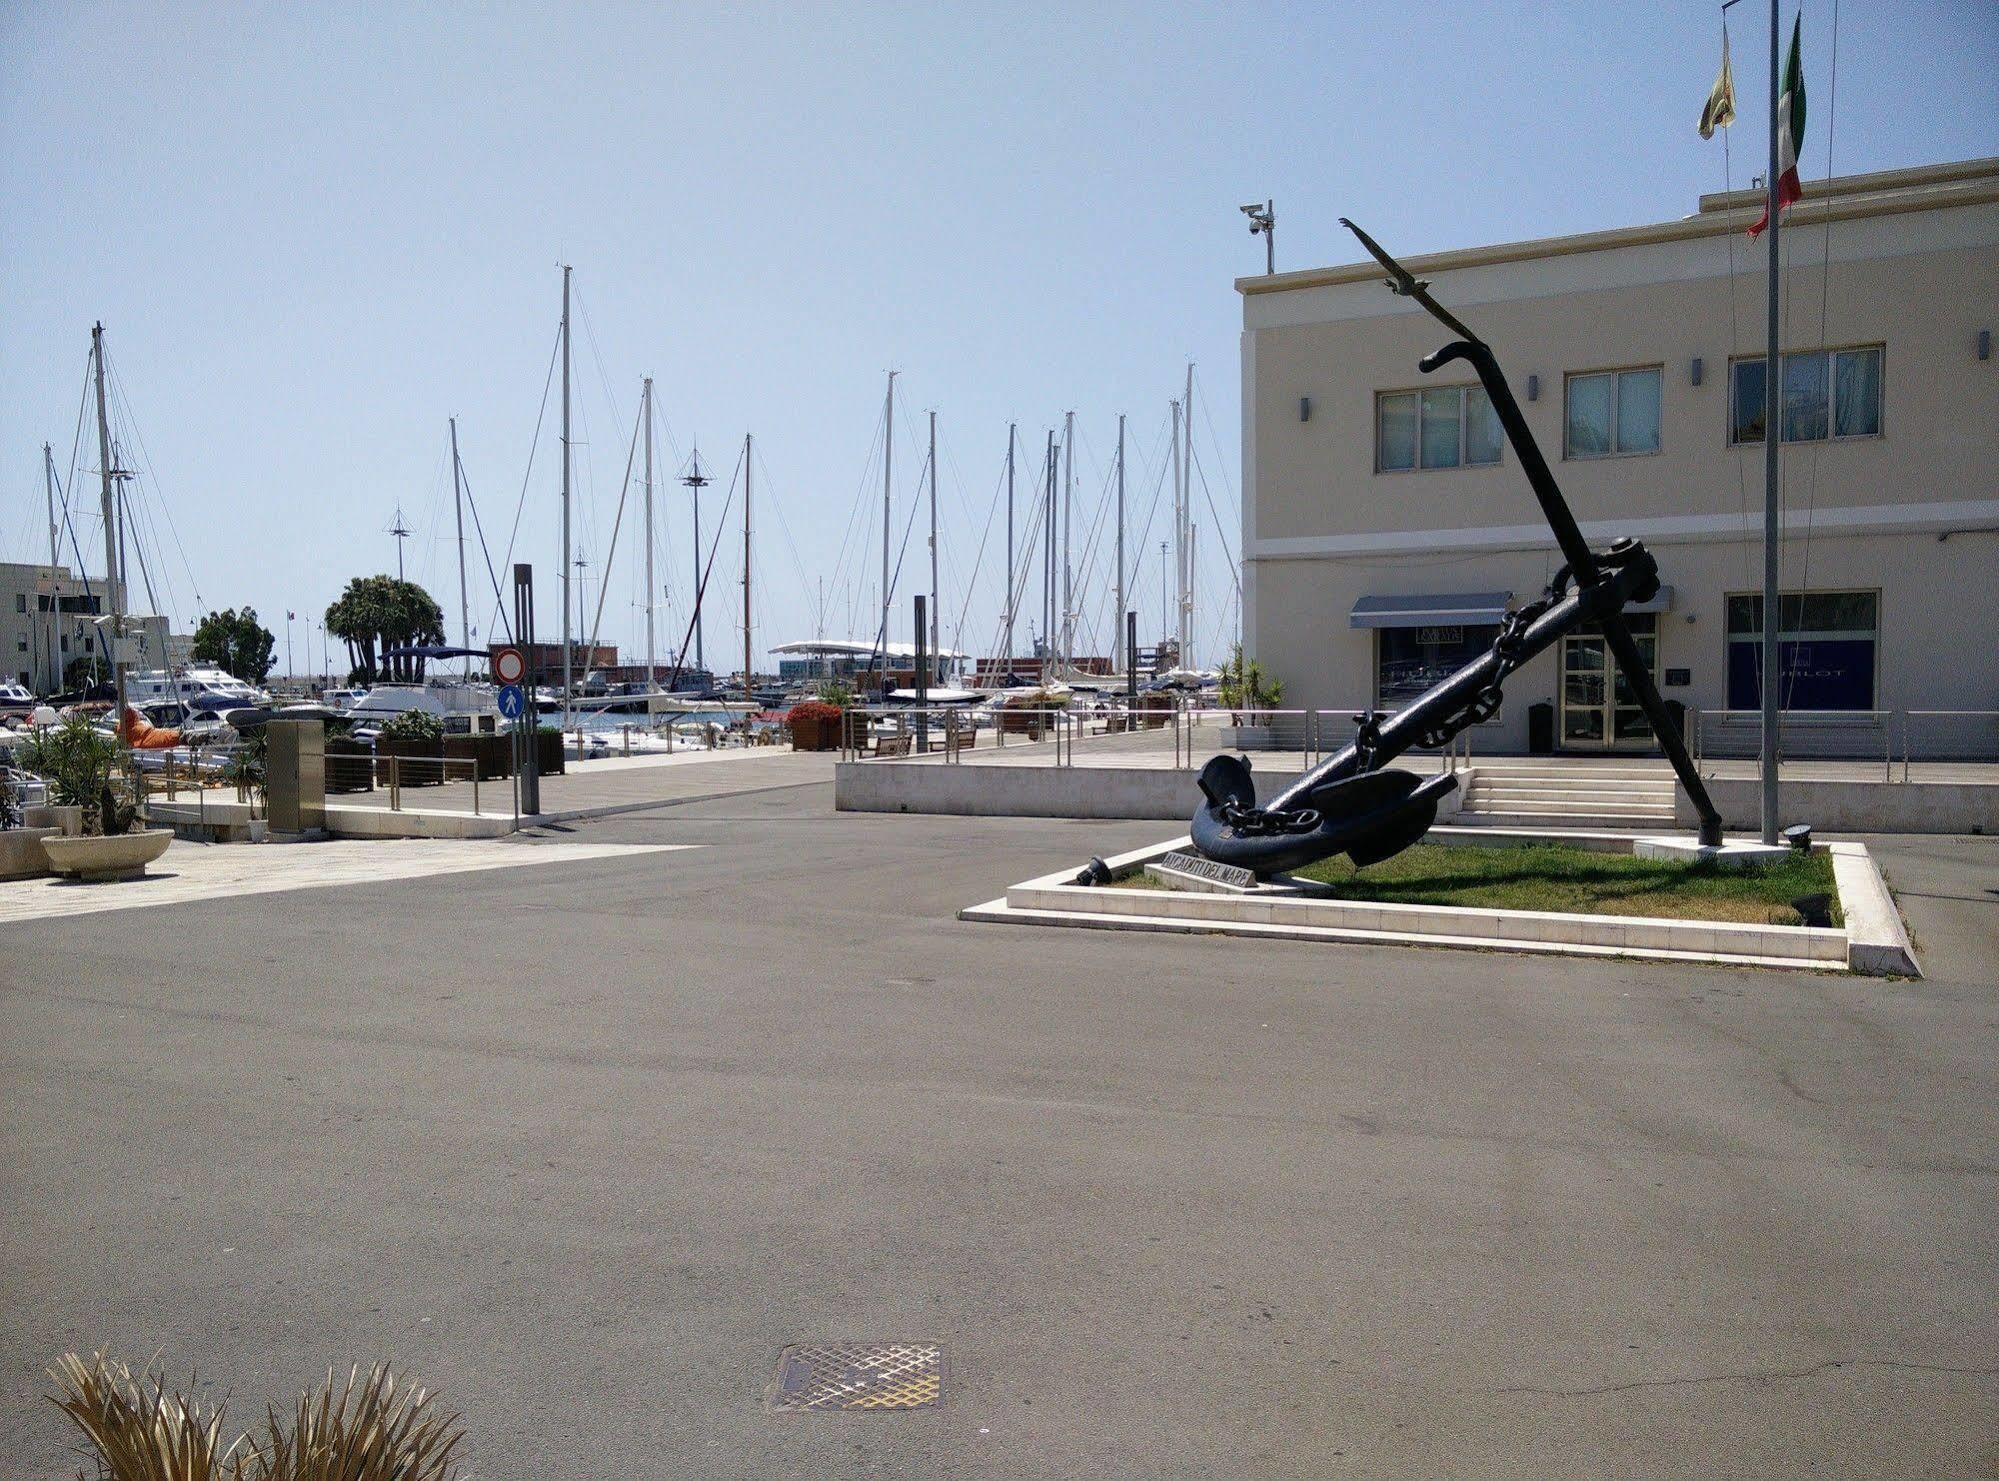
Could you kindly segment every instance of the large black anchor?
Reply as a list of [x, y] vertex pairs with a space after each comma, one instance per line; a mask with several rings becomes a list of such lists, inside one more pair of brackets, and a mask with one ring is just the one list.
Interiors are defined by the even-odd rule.
[[1655, 559], [1636, 540], [1620, 540], [1600, 554], [1589, 549], [1488, 345], [1428, 294], [1428, 283], [1416, 279], [1358, 227], [1341, 219], [1388, 272], [1390, 289], [1412, 299], [1459, 337], [1419, 362], [1425, 375], [1461, 359], [1475, 370], [1567, 563], [1537, 600], [1507, 616], [1492, 647], [1391, 716], [1356, 715], [1356, 739], [1259, 807], [1248, 761], [1228, 754], [1209, 760], [1198, 779], [1205, 800], [1191, 822], [1192, 842], [1206, 857], [1268, 876], [1344, 852], [1359, 866], [1390, 857], [1420, 839], [1435, 820], [1439, 802], [1458, 785], [1450, 772], [1427, 778], [1385, 765], [1408, 749], [1439, 750], [1464, 729], [1497, 714], [1504, 678], [1567, 634], [1592, 621], [1600, 625], [1617, 664], [1697, 811], [1702, 843], [1720, 844], [1722, 824], [1622, 615], [1628, 603], [1650, 600], [1660, 587]]

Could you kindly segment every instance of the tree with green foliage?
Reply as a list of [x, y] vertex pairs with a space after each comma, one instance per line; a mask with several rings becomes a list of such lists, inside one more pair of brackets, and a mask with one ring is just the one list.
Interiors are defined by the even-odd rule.
[[350, 661], [350, 682], [370, 684], [383, 679], [395, 682], [419, 682], [424, 678], [425, 659], [403, 655], [389, 657], [389, 650], [444, 642], [443, 609], [420, 585], [386, 575], [352, 578], [340, 597], [325, 610], [325, 629], [346, 642]]
[[273, 633], [262, 626], [254, 607], [212, 611], [200, 621], [193, 637], [191, 656], [194, 662], [213, 664], [251, 684], [262, 684], [274, 665], [275, 641]]

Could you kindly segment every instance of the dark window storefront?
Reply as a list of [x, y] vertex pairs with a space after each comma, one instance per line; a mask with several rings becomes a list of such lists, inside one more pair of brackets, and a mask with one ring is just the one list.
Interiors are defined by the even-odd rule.
[[[1807, 592], [1783, 594], [1780, 599], [1779, 652], [1782, 678], [1779, 700], [1782, 709], [1801, 711], [1868, 711], [1874, 709], [1879, 596], [1874, 592]], [[1763, 601], [1760, 595], [1740, 594], [1727, 597], [1728, 705], [1731, 710], [1757, 710], [1761, 704]]]
[[1499, 633], [1497, 625], [1467, 624], [1436, 624], [1406, 627], [1385, 627], [1378, 630], [1376, 702], [1386, 709], [1400, 708], [1489, 649]]

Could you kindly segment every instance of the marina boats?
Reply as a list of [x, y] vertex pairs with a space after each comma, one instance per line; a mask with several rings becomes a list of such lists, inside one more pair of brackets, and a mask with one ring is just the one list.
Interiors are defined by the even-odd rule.
[[212, 665], [194, 664], [182, 669], [159, 669], [130, 673], [126, 681], [127, 702], [142, 708], [156, 703], [175, 702], [184, 706], [189, 714], [204, 712], [220, 714], [229, 710], [268, 705], [270, 694]]

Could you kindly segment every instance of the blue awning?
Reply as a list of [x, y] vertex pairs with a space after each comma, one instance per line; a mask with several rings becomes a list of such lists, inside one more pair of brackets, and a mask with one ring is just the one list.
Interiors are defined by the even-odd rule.
[[1496, 625], [1504, 618], [1513, 593], [1507, 591], [1421, 595], [1367, 595], [1357, 600], [1351, 612], [1350, 625], [1355, 628], [1395, 628], [1438, 625]]

